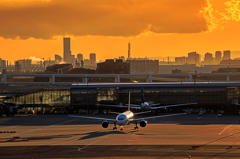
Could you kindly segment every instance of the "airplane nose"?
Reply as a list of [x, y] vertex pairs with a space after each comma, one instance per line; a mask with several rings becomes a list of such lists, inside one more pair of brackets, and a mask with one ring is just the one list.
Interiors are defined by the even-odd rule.
[[126, 125], [126, 121], [118, 121], [118, 125], [122, 126], [125, 125]]

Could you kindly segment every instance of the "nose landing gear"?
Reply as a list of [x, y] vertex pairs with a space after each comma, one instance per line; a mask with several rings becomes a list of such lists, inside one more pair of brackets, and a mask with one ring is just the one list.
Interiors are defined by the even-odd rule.
[[121, 131], [123, 131], [123, 127], [121, 125], [120, 130]]

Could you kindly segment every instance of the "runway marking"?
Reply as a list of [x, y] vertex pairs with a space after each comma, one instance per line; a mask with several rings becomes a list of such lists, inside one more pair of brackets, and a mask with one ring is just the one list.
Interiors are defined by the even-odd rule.
[[83, 147], [78, 149], [78, 151], [80, 151], [85, 148], [101, 140], [105, 138], [107, 138], [107, 136], [104, 137], [99, 139]]
[[199, 119], [204, 116], [201, 116], [196, 119]]
[[4, 139], [15, 136], [24, 134], [36, 131], [48, 128], [59, 125], [67, 123], [78, 120], [80, 119], [73, 119], [75, 120], [71, 120], [56, 124], [44, 127], [35, 129], [20, 133], [16, 134], [1, 138], [0, 139]]
[[227, 127], [220, 132], [219, 135], [220, 135], [227, 129], [233, 125], [237, 123], [238, 122], [236, 122], [232, 124]]

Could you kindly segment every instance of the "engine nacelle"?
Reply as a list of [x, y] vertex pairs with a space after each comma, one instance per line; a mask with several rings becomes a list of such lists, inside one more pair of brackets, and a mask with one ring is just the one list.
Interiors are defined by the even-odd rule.
[[143, 120], [140, 122], [140, 126], [142, 127], [146, 127], [147, 123], [147, 121]]
[[103, 121], [102, 124], [103, 129], [104, 128], [108, 128], [109, 123], [107, 121]]

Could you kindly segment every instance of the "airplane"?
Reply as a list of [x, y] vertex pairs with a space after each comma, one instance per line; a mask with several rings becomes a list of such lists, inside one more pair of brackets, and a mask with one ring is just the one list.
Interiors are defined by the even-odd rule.
[[134, 113], [130, 111], [130, 91], [129, 94], [129, 98], [128, 111], [126, 111], [122, 113], [115, 112], [111, 112], [111, 113], [118, 114], [116, 118], [116, 119], [101, 118], [95, 117], [83, 116], [79, 116], [69, 115], [69, 117], [84, 118], [89, 119], [100, 120], [104, 121], [102, 123], [102, 127], [104, 128], [108, 128], [110, 122], [113, 122], [114, 124], [113, 130], [117, 129], [117, 125], [120, 126], [120, 131], [123, 131], [123, 126], [132, 124], [136, 124], [135, 125], [134, 129], [138, 129], [137, 123], [138, 125], [138, 122], [141, 127], [146, 127], [147, 123], [146, 119], [147, 120], [149, 119], [160, 118], [167, 117], [171, 116], [182, 115], [186, 113], [172, 114], [171, 115], [155, 116], [142, 118], [134, 119], [134, 115], [136, 115], [151, 112], [149, 111], [142, 112], [136, 113]]
[[[152, 101], [145, 102], [144, 97], [143, 89], [142, 87], [141, 98], [141, 104], [139, 105], [134, 104], [130, 104], [131, 107], [130, 108], [132, 109], [144, 111], [148, 111], [157, 112], [154, 110], [161, 109], [165, 109], [165, 110], [169, 107], [174, 107], [178, 106], [191, 105], [198, 104], [196, 103], [186, 103], [180, 104], [170, 105], [160, 106], [159, 107], [160, 103], [155, 103]], [[99, 104], [95, 104], [98, 106], [106, 106], [113, 107], [126, 108], [129, 106], [119, 105], [115, 105]], [[128, 105], [127, 103], [126, 105]]]

